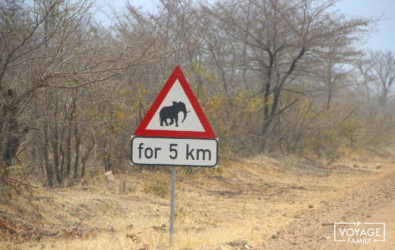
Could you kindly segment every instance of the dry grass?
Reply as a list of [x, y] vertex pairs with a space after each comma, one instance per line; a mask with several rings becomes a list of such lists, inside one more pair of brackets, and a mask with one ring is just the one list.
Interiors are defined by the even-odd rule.
[[[361, 162], [354, 160], [339, 162], [327, 168], [308, 165], [308, 162], [292, 157], [281, 160], [261, 156], [251, 159], [225, 163], [218, 169], [204, 169], [192, 175], [188, 174], [186, 169], [177, 169], [176, 217], [175, 226], [175, 249], [190, 248], [194, 249], [215, 248], [230, 249], [229, 242], [241, 239], [246, 241], [252, 246], [257, 247], [302, 214], [326, 205], [329, 200], [343, 195], [364, 182], [373, 181], [386, 173], [385, 169], [375, 170], [375, 159]], [[170, 173], [142, 171], [140, 174], [116, 175], [117, 182], [108, 184], [103, 178], [87, 180], [88, 184], [66, 189], [48, 190], [41, 189], [36, 191], [36, 198], [29, 205], [20, 200], [8, 205], [1, 205], [0, 210], [15, 219], [21, 212], [26, 223], [34, 221], [29, 215], [35, 212], [30, 210], [34, 207], [52, 231], [57, 236], [44, 238], [40, 241], [8, 242], [0, 242], [0, 248], [23, 249], [27, 248], [44, 249], [168, 249], [169, 197], [163, 194], [169, 187], [165, 180], [170, 184]], [[25, 206], [25, 211], [12, 211], [12, 206]], [[322, 171], [330, 173], [322, 176]], [[76, 236], [72, 232], [80, 232]]]

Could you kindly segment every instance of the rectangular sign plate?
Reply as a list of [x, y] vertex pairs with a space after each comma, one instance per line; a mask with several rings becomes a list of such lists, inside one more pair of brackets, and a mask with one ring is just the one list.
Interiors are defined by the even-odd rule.
[[177, 138], [155, 137], [150, 137], [132, 136], [131, 147], [131, 163], [134, 165], [155, 165], [178, 166], [214, 167], [218, 164], [218, 139], [192, 138]]

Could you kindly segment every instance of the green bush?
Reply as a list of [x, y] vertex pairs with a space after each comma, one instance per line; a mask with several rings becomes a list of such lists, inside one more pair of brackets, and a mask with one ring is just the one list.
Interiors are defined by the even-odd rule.
[[[156, 174], [151, 176], [146, 180], [144, 181], [143, 188], [143, 192], [147, 194], [151, 194], [158, 197], [165, 198], [170, 196], [170, 178], [164, 178], [167, 176], [160, 175], [162, 176], [157, 176]], [[161, 173], [156, 173], [159, 174]]]

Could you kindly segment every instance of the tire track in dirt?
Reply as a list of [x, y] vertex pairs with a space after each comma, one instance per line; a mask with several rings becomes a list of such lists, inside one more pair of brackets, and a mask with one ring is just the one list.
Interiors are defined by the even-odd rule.
[[[395, 189], [395, 170], [391, 170], [384, 176], [374, 181], [365, 184], [359, 185], [343, 195], [339, 199], [331, 200], [323, 207], [315, 210], [311, 210], [305, 213], [294, 221], [285, 229], [281, 230], [269, 240], [263, 244], [260, 248], [269, 249], [395, 249]], [[361, 222], [385, 222], [387, 231], [385, 243], [372, 243], [368, 245], [353, 245], [341, 242], [333, 242], [333, 222], [354, 222], [358, 219]], [[392, 164], [391, 168], [394, 169]]]

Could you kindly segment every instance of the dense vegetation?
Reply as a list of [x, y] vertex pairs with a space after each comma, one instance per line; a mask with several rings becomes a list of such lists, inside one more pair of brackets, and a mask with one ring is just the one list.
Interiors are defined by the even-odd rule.
[[8, 177], [10, 168], [14, 168], [27, 178], [33, 173], [51, 187], [73, 179], [77, 180], [107, 170], [121, 171], [128, 166], [130, 137], [175, 66], [180, 64], [219, 140], [222, 158], [258, 154], [262, 152], [279, 153], [313, 154], [330, 161], [342, 153], [380, 146], [387, 146], [395, 140], [395, 102], [393, 87], [395, 76], [395, 58], [391, 51], [366, 51], [360, 46], [377, 20], [345, 16], [336, 7], [336, 1], [321, 0], [222, 0], [210, 5], [186, 0], [173, 1], [163, 0], [156, 11], [146, 13], [127, 4], [122, 13], [113, 13], [111, 25], [102, 23], [94, 14], [94, 3], [90, 1], [52, 0], [17, 1], [6, 0], [0, 2], [0, 154], [2, 165], [0, 184], [3, 191], [6, 183], [17, 184]]

